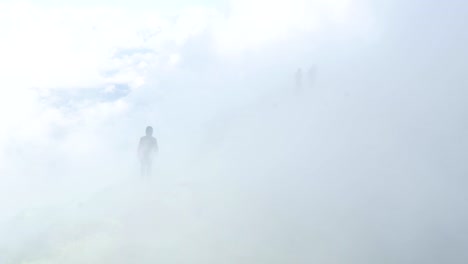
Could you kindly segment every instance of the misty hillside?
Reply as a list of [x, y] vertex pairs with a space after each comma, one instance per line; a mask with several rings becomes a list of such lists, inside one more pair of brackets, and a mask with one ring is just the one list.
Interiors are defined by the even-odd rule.
[[[285, 90], [281, 97], [266, 95], [253, 104], [244, 105], [241, 110], [230, 113], [229, 118], [214, 118], [206, 127], [207, 134], [199, 144], [202, 151], [177, 168], [161, 164], [152, 179], [142, 179], [134, 175], [129, 175], [84, 199], [68, 203], [60, 207], [29, 209], [15, 216], [5, 228], [7, 236], [13, 238], [2, 246], [2, 263], [206, 263], [349, 263], [373, 263], [382, 261], [382, 253], [386, 256], [384, 263], [436, 263], [436, 259], [463, 254], [463, 248], [439, 246], [435, 242], [449, 238], [455, 243], [456, 233], [463, 231], [445, 229], [464, 219], [454, 208], [459, 202], [462, 188], [423, 173], [416, 157], [411, 159], [411, 149], [402, 151], [391, 144], [392, 136], [380, 131], [390, 119], [372, 125], [369, 120], [379, 114], [373, 104], [373, 112], [365, 111], [366, 105], [356, 103], [356, 97], [342, 90], [326, 91], [323, 86], [317, 86], [303, 94], [294, 94]], [[441, 188], [452, 190], [440, 196]], [[467, 242], [460, 237], [457, 243]]]

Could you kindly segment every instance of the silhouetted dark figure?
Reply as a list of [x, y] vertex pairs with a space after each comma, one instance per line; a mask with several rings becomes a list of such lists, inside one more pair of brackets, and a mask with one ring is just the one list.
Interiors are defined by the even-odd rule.
[[152, 171], [152, 162], [153, 156], [158, 150], [158, 146], [156, 138], [152, 136], [153, 132], [153, 128], [149, 125], [146, 129], [146, 136], [141, 137], [138, 148], [138, 156], [140, 160], [141, 164], [141, 175], [144, 177], [150, 176]]
[[295, 83], [296, 87], [294, 88], [296, 88], [296, 92], [301, 92], [302, 90], [302, 70], [303, 69], [299, 68], [296, 73], [295, 79], [296, 81], [296, 85]]

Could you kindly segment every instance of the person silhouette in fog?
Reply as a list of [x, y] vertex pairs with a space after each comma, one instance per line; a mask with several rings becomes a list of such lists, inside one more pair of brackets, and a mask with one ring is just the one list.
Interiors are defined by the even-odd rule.
[[140, 160], [141, 164], [141, 175], [145, 177], [149, 176], [151, 175], [152, 167], [152, 162], [153, 156], [158, 150], [158, 146], [156, 138], [152, 136], [153, 132], [153, 128], [149, 125], [146, 129], [146, 136], [141, 137], [138, 148], [138, 156]]

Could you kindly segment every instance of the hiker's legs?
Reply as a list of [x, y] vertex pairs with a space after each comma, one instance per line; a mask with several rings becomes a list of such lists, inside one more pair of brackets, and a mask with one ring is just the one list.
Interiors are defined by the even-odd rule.
[[152, 164], [151, 159], [148, 159], [146, 166], [146, 176], [149, 177], [152, 175]]
[[147, 159], [143, 159], [141, 163], [141, 176], [144, 177], [149, 177], [151, 175], [152, 167], [152, 163], [150, 159], [148, 157]]

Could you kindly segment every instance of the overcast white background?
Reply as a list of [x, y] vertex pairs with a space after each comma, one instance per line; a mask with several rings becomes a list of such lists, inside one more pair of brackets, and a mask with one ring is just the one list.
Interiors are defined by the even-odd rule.
[[[229, 1], [178, 1], [171, 3], [88, 1], [64, 4], [54, 1], [0, 1], [0, 263], [422, 263], [466, 263], [468, 259], [467, 173], [468, 133], [467, 117], [468, 5], [461, 1], [295, 0], [291, 1], [237, 0]], [[160, 147], [153, 179], [141, 180], [135, 148], [147, 125], [153, 125]], [[313, 65], [317, 70], [313, 84], [305, 77], [305, 90], [300, 94], [294, 88], [294, 74], [300, 66], [305, 73]]]

